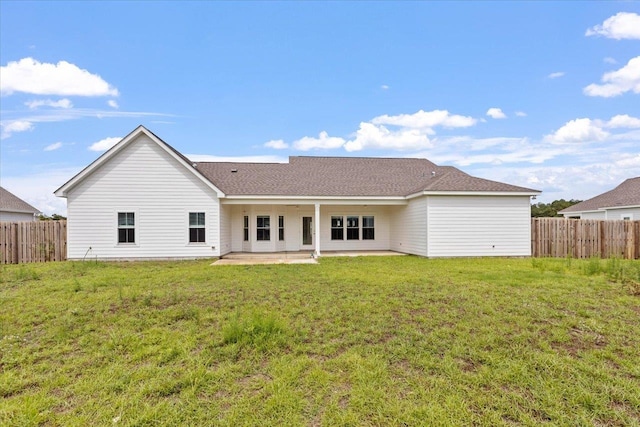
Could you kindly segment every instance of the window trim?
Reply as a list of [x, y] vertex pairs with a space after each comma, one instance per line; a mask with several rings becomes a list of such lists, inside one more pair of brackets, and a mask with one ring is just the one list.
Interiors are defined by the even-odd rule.
[[[334, 241], [344, 241], [344, 216], [342, 215], [331, 215], [330, 218], [331, 240]], [[334, 219], [339, 219], [340, 225], [336, 226], [334, 226]], [[339, 237], [334, 237], [334, 230], [338, 235], [339, 233]]]
[[[346, 240], [360, 240], [360, 215], [348, 215], [345, 222], [346, 232]], [[353, 221], [355, 218], [355, 226], [350, 225], [350, 221]], [[354, 237], [352, 236], [355, 231], [356, 236]]]
[[[375, 241], [375, 220], [376, 214], [330, 214], [330, 241]], [[349, 227], [349, 220], [354, 218], [357, 223], [357, 227]], [[371, 219], [372, 226], [365, 226], [365, 218]], [[335, 226], [335, 222], [338, 218], [341, 222], [341, 226]], [[357, 230], [357, 240], [354, 236]], [[365, 235], [370, 235], [373, 237], [365, 237]], [[350, 233], [352, 237], [348, 237]]]
[[283, 215], [279, 215], [278, 218], [278, 241], [283, 241], [285, 240], [284, 227], [284, 217]]
[[[375, 216], [373, 215], [362, 215], [362, 240], [375, 240]], [[373, 225], [365, 227], [365, 218], [370, 218], [371, 220], [371, 224]], [[366, 235], [365, 230], [369, 231], [370, 230], [371, 232], [371, 236], [373, 237], [365, 237]]]
[[[202, 244], [207, 244], [206, 219], [206, 212], [188, 212], [188, 243], [193, 245]], [[199, 215], [202, 215], [202, 224], [197, 224], [193, 225], [191, 222], [192, 215], [197, 215], [197, 222], [199, 222]], [[202, 237], [198, 231], [196, 233], [197, 240], [192, 240], [192, 230], [201, 230]], [[199, 240], [201, 236], [203, 240]]]
[[[271, 241], [270, 234], [270, 223], [271, 215], [256, 215], [256, 241], [261, 242], [266, 242]], [[262, 226], [259, 223], [262, 218], [263, 223]], [[265, 218], [267, 221], [267, 226], [264, 225]]]
[[[136, 211], [126, 210], [118, 210], [116, 213], [116, 241], [117, 245], [122, 246], [133, 246], [137, 244], [136, 219]], [[133, 237], [133, 241], [121, 241], [120, 236], [120, 230], [127, 230], [126, 236], [125, 240], [128, 240], [129, 234], [128, 230], [132, 230]], [[121, 213], [125, 215], [125, 220], [128, 219], [126, 215], [130, 214], [132, 217], [132, 224], [128, 224], [120, 225], [120, 217]]]

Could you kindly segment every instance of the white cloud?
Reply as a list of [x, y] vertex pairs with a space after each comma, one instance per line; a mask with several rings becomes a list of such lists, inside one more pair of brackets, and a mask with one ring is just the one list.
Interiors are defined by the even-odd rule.
[[626, 65], [618, 70], [610, 72], [604, 74], [601, 80], [604, 84], [600, 85], [596, 84], [591, 84], [584, 88], [584, 93], [589, 96], [613, 97], [631, 91], [635, 93], [640, 93], [640, 56], [630, 59]]
[[217, 156], [197, 154], [186, 154], [185, 156], [192, 161], [197, 162], [224, 162], [247, 163], [287, 163], [288, 159], [278, 156], [267, 155], [257, 156]]
[[528, 115], [524, 112], [520, 111], [516, 111], [515, 114], [518, 117], [525, 117]]
[[383, 90], [388, 90], [390, 87], [387, 85], [382, 85], [379, 87]]
[[619, 12], [619, 13], [606, 19], [601, 25], [595, 25], [594, 27], [587, 29], [585, 36], [601, 36], [618, 40], [623, 39], [640, 39], [640, 15], [628, 12]]
[[109, 106], [115, 109], [119, 108], [117, 101], [112, 99], [107, 101], [108, 106]]
[[61, 61], [56, 64], [48, 63], [42, 63], [32, 58], [24, 58], [18, 61], [11, 61], [5, 66], [0, 67], [0, 94], [9, 96], [15, 92], [20, 92], [41, 95], [79, 96], [118, 96], [118, 90], [99, 76], [66, 61]]
[[469, 127], [476, 124], [477, 120], [471, 117], [451, 114], [446, 110], [435, 110], [427, 112], [420, 110], [413, 114], [403, 114], [392, 116], [386, 115], [378, 116], [371, 120], [371, 123], [378, 125], [389, 125], [400, 126], [409, 128], [424, 129], [429, 129], [437, 126], [441, 126], [447, 128], [452, 128]]
[[363, 122], [358, 130], [354, 139], [345, 143], [344, 147], [348, 152], [359, 151], [365, 149], [379, 149], [410, 150], [423, 149], [431, 146], [429, 139], [424, 130], [412, 128], [405, 128], [395, 131], [391, 131], [384, 126]]
[[494, 119], [503, 119], [507, 117], [505, 113], [499, 108], [489, 108], [486, 113], [486, 115]]
[[293, 147], [298, 150], [304, 151], [308, 151], [314, 149], [333, 149], [342, 147], [345, 143], [345, 139], [338, 137], [329, 137], [327, 131], [321, 131], [318, 138], [310, 137], [304, 137], [298, 140], [293, 142]]
[[53, 151], [58, 149], [62, 147], [62, 142], [56, 142], [45, 147], [44, 150], [45, 151]]
[[640, 128], [640, 118], [636, 118], [625, 114], [626, 115], [617, 115], [613, 117], [607, 122], [605, 126], [609, 128], [626, 128], [630, 129], [635, 128]]
[[119, 142], [123, 138], [119, 137], [108, 137], [94, 143], [88, 147], [89, 150], [94, 151], [99, 151], [97, 152], [105, 151], [109, 149]]
[[553, 72], [548, 75], [548, 78], [553, 79], [555, 79], [561, 77], [565, 75], [565, 72]]
[[280, 139], [281, 140], [272, 140], [265, 143], [264, 146], [269, 148], [278, 149], [285, 149], [289, 147], [287, 143]]
[[50, 99], [42, 100], [38, 100], [28, 101], [24, 104], [31, 109], [36, 109], [42, 106], [46, 106], [54, 108], [58, 108], [67, 109], [74, 107], [72, 103], [68, 98], [64, 98], [57, 101], [49, 100]]
[[2, 129], [0, 136], [0, 139], [5, 139], [10, 137], [14, 133], [29, 131], [34, 128], [33, 124], [29, 121], [23, 120], [13, 120], [15, 121], [2, 122], [0, 125]]
[[614, 58], [610, 57], [605, 57], [602, 61], [608, 64], [616, 64], [618, 63]]
[[49, 169], [45, 172], [37, 173], [27, 173], [23, 176], [2, 176], [2, 185], [6, 187], [32, 205], [46, 214], [49, 215], [56, 213], [66, 216], [67, 211], [66, 206], [66, 199], [56, 197], [53, 192], [82, 169], [82, 167], [70, 167], [72, 168]]
[[548, 141], [556, 143], [572, 143], [585, 142], [602, 141], [608, 137], [609, 133], [603, 130], [599, 123], [588, 118], [579, 118], [568, 122], [551, 135], [548, 135], [544, 138]]

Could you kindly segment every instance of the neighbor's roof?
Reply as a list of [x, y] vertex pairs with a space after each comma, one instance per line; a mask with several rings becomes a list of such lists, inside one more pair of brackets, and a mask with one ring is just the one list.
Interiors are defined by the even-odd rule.
[[34, 213], [39, 213], [40, 211], [21, 199], [2, 187], [0, 187], [0, 211], [7, 212]]
[[591, 211], [612, 207], [640, 206], [640, 176], [633, 178], [629, 178], [612, 190], [609, 191], [587, 200], [576, 204], [558, 212], [565, 213]]
[[407, 196], [424, 191], [445, 192], [493, 192], [538, 193], [536, 190], [473, 177], [453, 167], [441, 167], [425, 159], [397, 158], [327, 157], [295, 157], [289, 157], [289, 163], [246, 163], [224, 162], [196, 162], [196, 169], [228, 196], [299, 196], [362, 197]]

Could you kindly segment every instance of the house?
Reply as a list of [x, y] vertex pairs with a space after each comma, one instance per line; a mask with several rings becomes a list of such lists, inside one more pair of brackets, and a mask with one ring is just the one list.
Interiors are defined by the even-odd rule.
[[439, 166], [425, 159], [330, 157], [290, 157], [288, 163], [272, 164], [212, 162], [193, 162], [141, 125], [57, 190], [55, 195], [67, 198], [68, 234], [68, 259], [80, 259], [87, 255], [101, 259], [132, 259], [217, 257], [233, 252], [313, 251], [318, 257], [323, 251], [388, 250], [430, 257], [481, 256], [529, 256], [531, 252], [530, 235], [530, 198], [540, 191], [473, 177], [453, 167]]
[[4, 188], [0, 186], [0, 222], [11, 222], [34, 221], [36, 220], [36, 215], [40, 213], [40, 211]]
[[566, 218], [593, 219], [624, 220], [640, 220], [640, 177], [629, 178], [612, 190], [559, 211]]

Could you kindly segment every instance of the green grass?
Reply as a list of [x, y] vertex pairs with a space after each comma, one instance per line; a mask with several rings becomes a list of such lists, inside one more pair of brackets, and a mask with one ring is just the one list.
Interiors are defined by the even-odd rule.
[[0, 425], [123, 425], [222, 425], [337, 426], [495, 425], [638, 426], [640, 422], [640, 267], [639, 261], [550, 259], [427, 259], [404, 257], [323, 258], [318, 265], [209, 266], [210, 261], [122, 263], [69, 262], [1, 267], [0, 274]]

